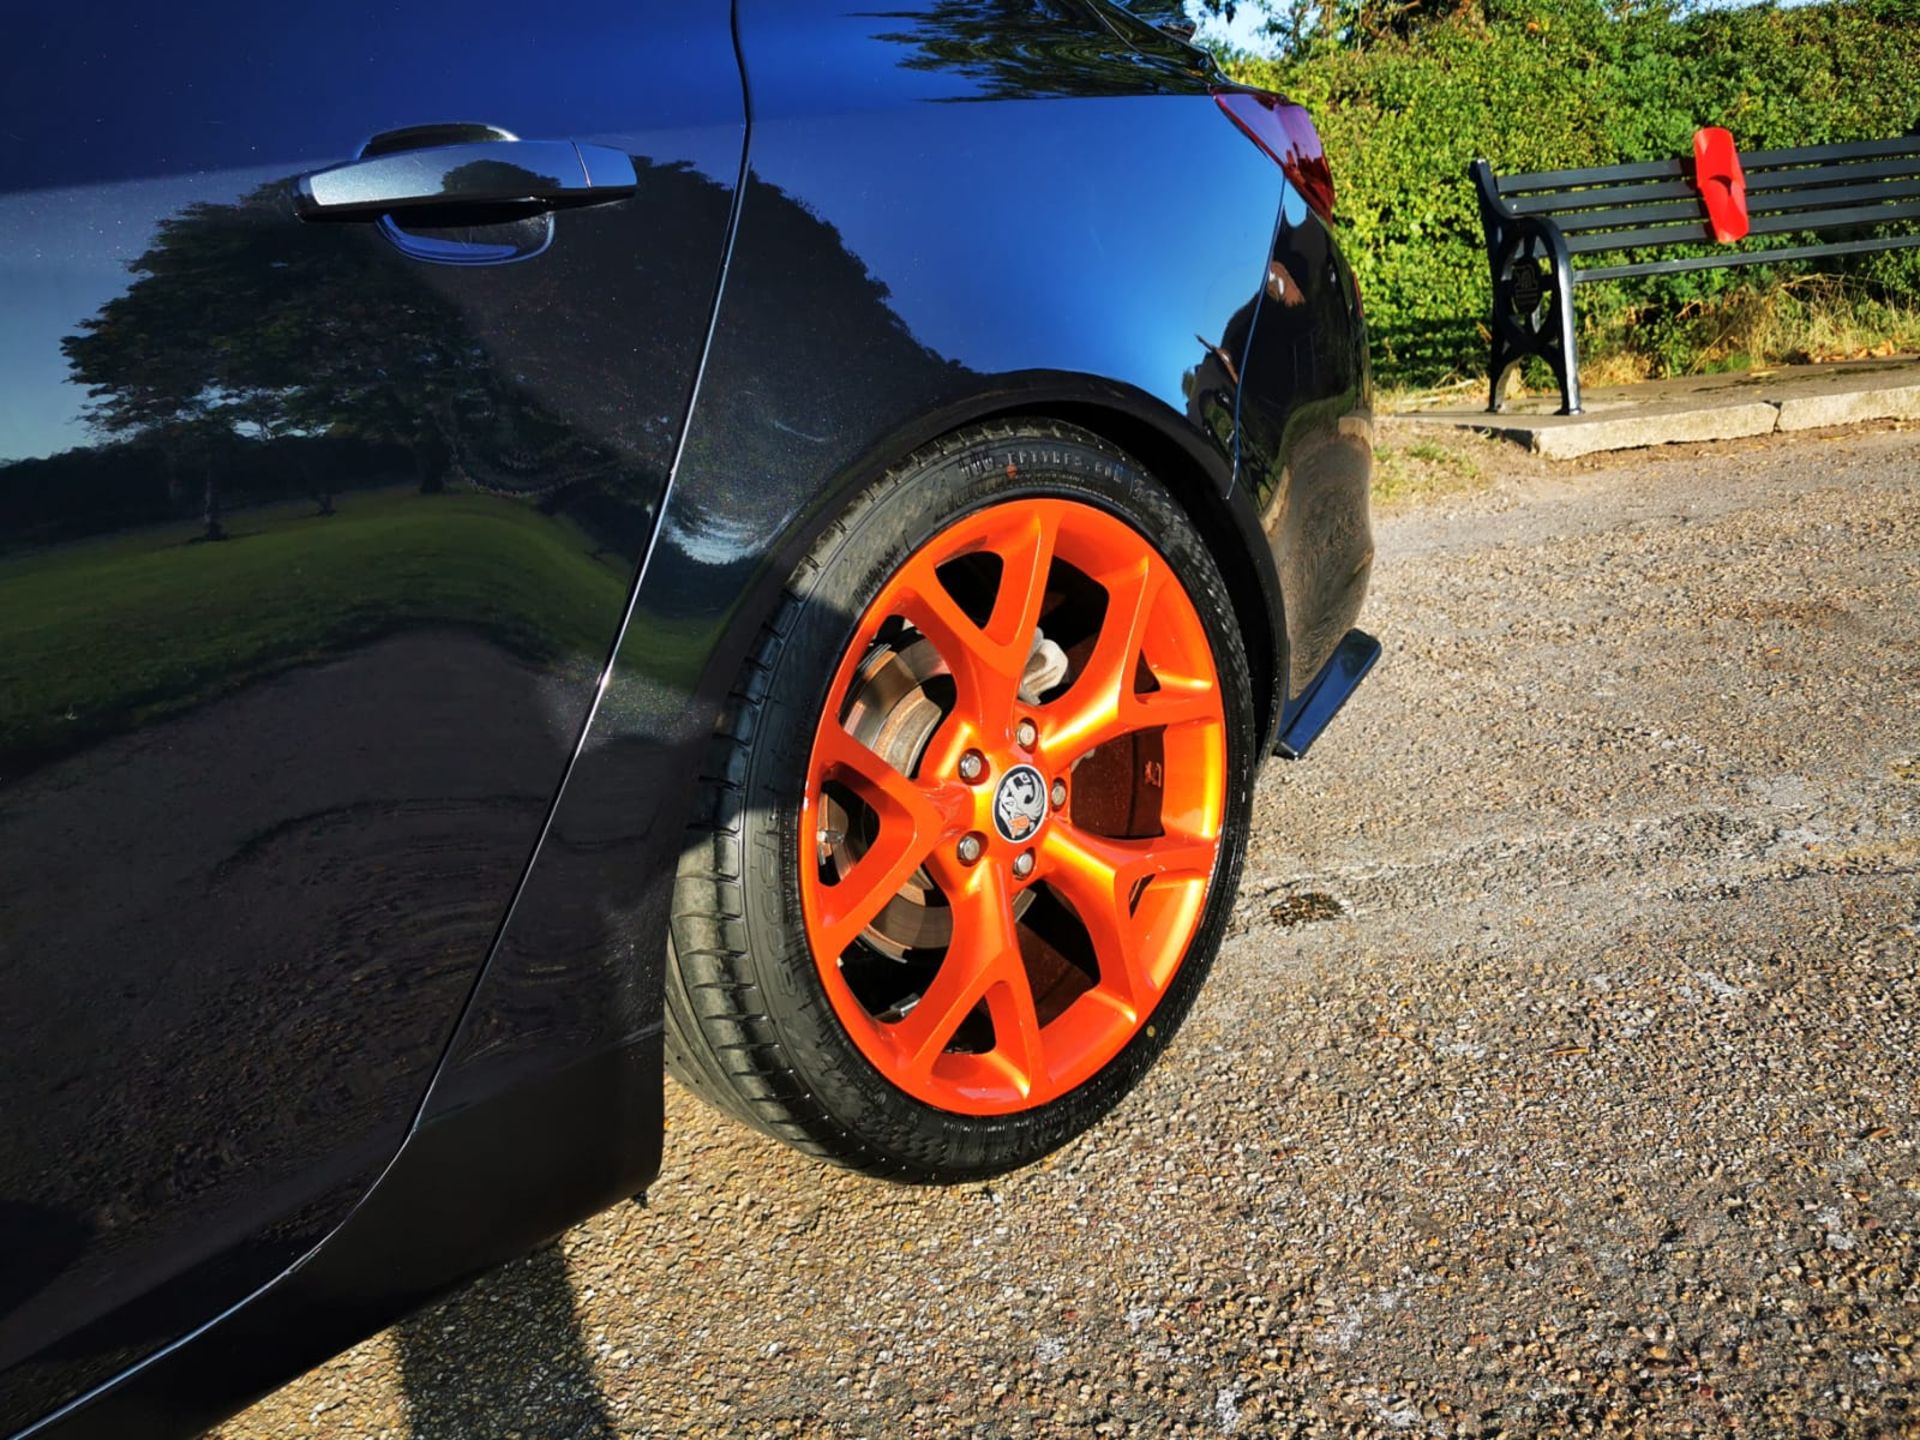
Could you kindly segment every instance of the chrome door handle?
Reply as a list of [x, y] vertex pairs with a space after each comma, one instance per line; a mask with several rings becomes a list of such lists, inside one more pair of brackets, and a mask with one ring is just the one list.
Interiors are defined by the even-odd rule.
[[490, 140], [389, 151], [311, 172], [295, 181], [296, 212], [308, 220], [371, 220], [386, 214], [418, 218], [425, 211], [523, 204], [539, 209], [604, 203], [631, 195], [637, 189], [633, 157], [613, 147], [568, 141]]

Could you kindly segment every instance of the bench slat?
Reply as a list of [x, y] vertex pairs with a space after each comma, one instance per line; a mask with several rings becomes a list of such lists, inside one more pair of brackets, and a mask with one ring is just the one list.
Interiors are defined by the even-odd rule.
[[1667, 222], [1686, 221], [1705, 223], [1707, 214], [1703, 201], [1696, 194], [1689, 199], [1674, 203], [1585, 211], [1556, 217], [1557, 226], [1570, 237], [1575, 234], [1610, 227], [1648, 226]]
[[1920, 135], [1909, 135], [1882, 141], [1852, 142], [1767, 151], [1756, 151], [1741, 155], [1743, 168], [1750, 171], [1799, 164], [1818, 163], [1851, 158], [1862, 160], [1920, 152]]
[[[1764, 213], [1789, 208], [1813, 209], [1825, 204], [1920, 193], [1920, 151], [1910, 161], [1778, 171], [1748, 184], [1750, 213]], [[1592, 188], [1557, 194], [1545, 194], [1517, 199], [1511, 206], [1516, 214], [1554, 216], [1565, 231], [1595, 228], [1593, 222], [1582, 224], [1569, 218], [1597, 208], [1610, 208], [1620, 217], [1613, 224], [1696, 218], [1702, 214], [1693, 182], [1687, 180]], [[1652, 202], [1695, 200], [1692, 212], [1661, 205], [1656, 212]], [[1782, 190], [1805, 191], [1805, 195], [1779, 195]]]
[[[1781, 188], [1803, 183], [1816, 183], [1815, 172], [1804, 167], [1822, 164], [1818, 179], [1865, 178], [1907, 175], [1920, 168], [1920, 134], [1882, 141], [1846, 143], [1743, 153], [1741, 159], [1749, 190]], [[1687, 180], [1693, 164], [1690, 157], [1545, 172], [1526, 172], [1495, 176], [1497, 190], [1503, 197], [1542, 192], [1568, 191], [1580, 187], [1608, 186], [1627, 191], [1633, 181]], [[1518, 213], [1550, 213], [1553, 200], [1544, 198], [1514, 203]], [[1624, 193], [1591, 203], [1612, 203], [1632, 198]]]
[[1703, 218], [1691, 224], [1633, 228], [1613, 231], [1583, 233], [1566, 236], [1566, 244], [1569, 255], [1575, 255], [1671, 244], [1714, 244], [1711, 232]]
[[1676, 180], [1634, 185], [1604, 186], [1577, 190], [1560, 194], [1539, 194], [1515, 199], [1510, 206], [1518, 214], [1554, 214], [1598, 206], [1631, 204], [1640, 202], [1684, 198], [1698, 194], [1690, 180]]
[[1496, 177], [1497, 190], [1503, 196], [1523, 191], [1555, 190], [1576, 186], [1639, 179], [1679, 178], [1686, 174], [1679, 159], [1572, 170], [1522, 173]]
[[1746, 176], [1746, 188], [1751, 193], [1858, 180], [1898, 178], [1920, 174], [1920, 149], [1910, 156], [1892, 160], [1757, 171]]
[[1836, 186], [1812, 187], [1804, 191], [1771, 192], [1749, 197], [1749, 215], [1777, 213], [1796, 210], [1817, 212], [1824, 209], [1859, 201], [1889, 200], [1920, 196], [1920, 179]]
[[[1920, 218], [1920, 201], [1834, 208], [1821, 211], [1769, 214], [1753, 219], [1748, 234], [1757, 235], [1852, 228]], [[1593, 229], [1565, 236], [1570, 256], [1673, 244], [1715, 243], [1703, 220], [1695, 224], [1665, 224], [1604, 231]]]
[[1878, 224], [1920, 218], [1920, 202], [1910, 202], [1835, 209], [1815, 213], [1789, 213], [1765, 216], [1755, 220], [1750, 224], [1749, 234], [1764, 234]]
[[1884, 251], [1920, 246], [1920, 233], [1825, 245], [1784, 247], [1767, 250], [1736, 252], [1723, 255], [1631, 264], [1574, 271], [1575, 285], [1658, 274], [1823, 257], [1832, 255]]

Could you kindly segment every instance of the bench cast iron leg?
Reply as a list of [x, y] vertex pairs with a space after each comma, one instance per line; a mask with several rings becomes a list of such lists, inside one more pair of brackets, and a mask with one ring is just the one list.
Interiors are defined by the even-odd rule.
[[1555, 264], [1553, 268], [1558, 342], [1547, 357], [1559, 380], [1563, 402], [1560, 414], [1573, 415], [1582, 413], [1578, 366], [1572, 274], [1565, 265]]

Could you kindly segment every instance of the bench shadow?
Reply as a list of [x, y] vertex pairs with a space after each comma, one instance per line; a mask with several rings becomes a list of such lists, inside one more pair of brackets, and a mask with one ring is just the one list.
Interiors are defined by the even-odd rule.
[[564, 1257], [557, 1245], [551, 1245], [488, 1273], [396, 1327], [398, 1362], [412, 1440], [488, 1440], [513, 1434], [549, 1440], [614, 1440], [617, 1432], [601, 1394], [577, 1315]]

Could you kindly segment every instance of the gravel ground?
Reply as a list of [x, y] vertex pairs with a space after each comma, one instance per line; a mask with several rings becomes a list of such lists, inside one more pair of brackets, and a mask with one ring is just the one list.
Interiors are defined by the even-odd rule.
[[985, 1186], [904, 1190], [819, 1168], [670, 1094], [666, 1169], [646, 1205], [625, 1204], [292, 1385], [226, 1427], [224, 1437], [404, 1437], [1689, 1434], [1920, 1435], [1920, 431], [1905, 429], [1698, 448], [1556, 469], [1476, 450], [1484, 485], [1384, 516], [1371, 623], [1387, 644], [1383, 665], [1305, 765], [1267, 769], [1237, 926], [1188, 1027], [1141, 1090], [1092, 1135], [1042, 1165]]

